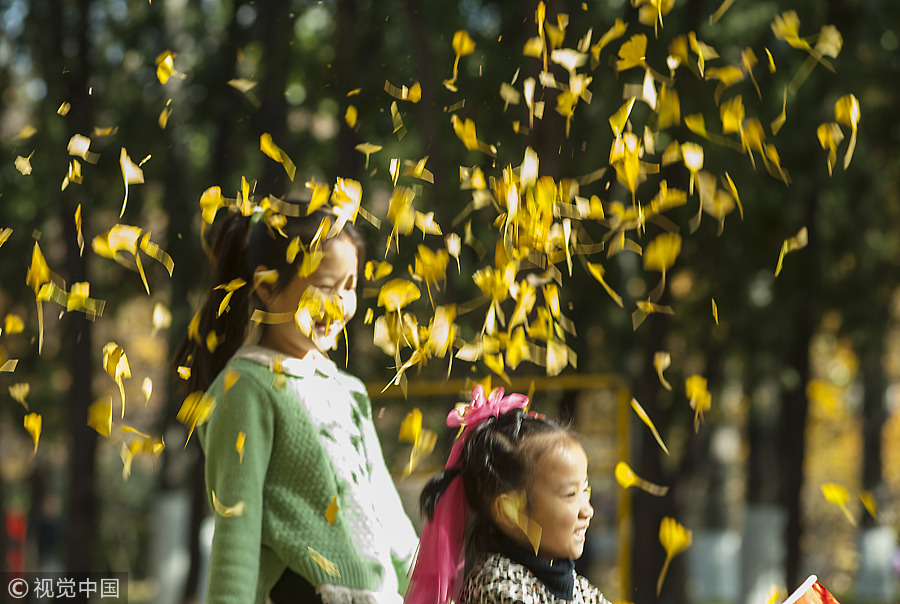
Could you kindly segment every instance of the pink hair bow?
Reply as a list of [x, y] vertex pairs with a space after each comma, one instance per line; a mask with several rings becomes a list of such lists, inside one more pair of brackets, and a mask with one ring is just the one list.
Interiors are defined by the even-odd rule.
[[[465, 560], [463, 550], [468, 508], [461, 476], [457, 475], [450, 483], [436, 504], [433, 516], [424, 526], [414, 567], [405, 599], [405, 604], [444, 604], [457, 595], [461, 587]], [[496, 417], [515, 408], [526, 408], [529, 397], [516, 393], [504, 396], [504, 388], [496, 388], [486, 397], [483, 386], [478, 385], [473, 388], [471, 402], [450, 412], [446, 420], [447, 426], [453, 428], [465, 427], [463, 432], [453, 445], [445, 469], [460, 467], [463, 448], [472, 427], [490, 417]]]

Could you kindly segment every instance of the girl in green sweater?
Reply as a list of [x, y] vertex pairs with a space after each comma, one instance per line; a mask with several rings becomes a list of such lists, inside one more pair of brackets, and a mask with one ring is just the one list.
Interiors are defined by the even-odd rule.
[[361, 381], [339, 369], [325, 354], [334, 347], [357, 307], [356, 286], [363, 249], [361, 238], [351, 222], [327, 205], [307, 215], [308, 205], [281, 203], [277, 209], [231, 207], [213, 226], [212, 288], [175, 360], [190, 370], [188, 388], [212, 414], [198, 430], [206, 458], [206, 487], [216, 516], [206, 600], [211, 603], [290, 602], [401, 602], [417, 540], [385, 464], [372, 419], [371, 403]]

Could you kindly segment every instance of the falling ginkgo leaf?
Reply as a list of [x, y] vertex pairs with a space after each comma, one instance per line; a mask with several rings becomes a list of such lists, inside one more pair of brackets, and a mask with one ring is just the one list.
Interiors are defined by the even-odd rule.
[[215, 398], [207, 393], [200, 391], [196, 391], [189, 394], [185, 399], [176, 417], [178, 421], [190, 427], [188, 436], [185, 443], [185, 448], [195, 428], [207, 422], [211, 416], [216, 404]]
[[339, 508], [337, 501], [337, 495], [335, 495], [326, 510], [325, 515], [326, 519], [330, 525], [334, 525]]
[[26, 411], [30, 410], [26, 399], [30, 392], [30, 384], [26, 383], [17, 383], [9, 386], [9, 392], [11, 397], [22, 405]]
[[123, 216], [127, 204], [129, 192], [129, 185], [144, 183], [144, 177], [142, 169], [132, 161], [124, 147], [120, 151], [120, 165], [125, 188], [125, 192], [122, 207], [120, 211], [119, 218]]
[[838, 506], [852, 526], [856, 526], [857, 522], [847, 507], [846, 507], [850, 497], [847, 489], [839, 485], [832, 483], [822, 484], [821, 490], [826, 500]]
[[238, 433], [235, 444], [235, 448], [238, 453], [239, 457], [239, 463], [242, 463], [244, 455], [244, 450], [246, 435], [243, 431]]
[[661, 522], [659, 532], [659, 539], [666, 552], [666, 557], [657, 582], [657, 596], [659, 596], [670, 562], [677, 555], [682, 552], [690, 546], [692, 542], [692, 531], [687, 529], [671, 517], [664, 517]]
[[804, 225], [795, 236], [789, 238], [784, 241], [781, 249], [775, 271], [775, 278], [779, 275], [782, 269], [784, 257], [788, 253], [804, 248], [808, 243], [808, 232], [806, 227]]
[[631, 403], [632, 408], [638, 416], [648, 427], [651, 431], [655, 439], [664, 452], [668, 455], [669, 452], [650, 417], [636, 399], [632, 398]]
[[334, 563], [312, 548], [308, 546], [308, 551], [311, 558], [328, 574], [335, 577], [341, 577], [338, 567]]
[[126, 353], [122, 347], [114, 342], [108, 342], [103, 348], [103, 366], [105, 370], [116, 383], [119, 389], [122, 403], [122, 418], [125, 414], [125, 393], [123, 380], [131, 377], [131, 372]]
[[701, 376], [697, 375], [692, 375], [686, 379], [685, 386], [685, 391], [691, 407], [695, 411], [694, 420], [694, 425], [695, 431], [699, 431], [699, 426], [703, 419], [703, 413], [709, 409], [711, 405], [711, 395], [707, 388], [707, 380]]
[[219, 501], [214, 491], [211, 491], [211, 497], [215, 512], [226, 518], [237, 517], [242, 516], [246, 511], [246, 505], [242, 500], [233, 505], [228, 506]]
[[293, 181], [296, 171], [296, 166], [286, 153], [274, 143], [272, 136], [268, 133], [263, 133], [260, 138], [260, 148], [262, 152], [283, 166], [290, 180]]
[[32, 437], [34, 444], [33, 454], [36, 454], [42, 429], [42, 415], [35, 413], [30, 413], [24, 417], [24, 426], [26, 430]]
[[636, 487], [641, 489], [654, 496], [664, 496], [668, 491], [668, 487], [658, 485], [643, 479], [636, 475], [630, 467], [624, 462], [621, 461], [617, 463], [614, 472], [617, 483], [624, 488]]
[[653, 365], [656, 370], [660, 383], [665, 389], [671, 391], [673, 386], [664, 378], [663, 372], [671, 365], [671, 357], [669, 353], [664, 351], [659, 351], [654, 354]]
[[511, 521], [522, 530], [528, 539], [536, 555], [539, 550], [542, 533], [542, 527], [525, 513], [527, 508], [526, 495], [523, 491], [510, 492], [500, 496], [499, 509], [500, 514]]
[[111, 396], [106, 396], [96, 401], [89, 407], [87, 425], [92, 428], [104, 437], [108, 437], [111, 433], [112, 421], [112, 407], [113, 405]]

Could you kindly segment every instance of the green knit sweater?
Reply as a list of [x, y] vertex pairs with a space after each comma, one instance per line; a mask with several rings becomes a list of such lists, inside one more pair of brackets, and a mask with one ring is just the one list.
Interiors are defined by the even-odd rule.
[[[217, 504], [206, 602], [261, 603], [288, 566], [313, 584], [354, 596], [374, 592], [379, 601], [397, 600], [405, 592], [407, 571], [418, 541], [386, 467], [372, 420], [371, 404], [362, 383], [320, 355], [284, 359], [281, 371], [272, 371], [278, 361], [276, 353], [263, 347], [242, 347], [209, 389], [217, 403], [208, 422], [198, 430], [206, 456], [206, 483], [210, 500]], [[337, 512], [332, 525], [325, 515], [336, 496]], [[243, 513], [221, 513], [235, 506], [243, 507]]]

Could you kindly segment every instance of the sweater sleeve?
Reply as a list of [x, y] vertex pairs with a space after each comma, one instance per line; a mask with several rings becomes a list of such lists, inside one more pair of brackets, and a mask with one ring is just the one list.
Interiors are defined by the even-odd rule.
[[[221, 507], [216, 512], [206, 602], [245, 604], [258, 600], [257, 587], [260, 569], [263, 513], [263, 489], [272, 449], [274, 413], [267, 395], [250, 376], [242, 375], [223, 395], [222, 376], [210, 388], [217, 401], [208, 423], [200, 430], [206, 456], [205, 472], [208, 497]], [[234, 513], [221, 514], [222, 505], [226, 508], [238, 506]], [[243, 433], [243, 456], [238, 450], [238, 438]]]
[[401, 593], [405, 593], [408, 583], [408, 573], [419, 541], [412, 523], [406, 513], [392, 477], [387, 467], [379, 439], [372, 420], [371, 401], [360, 383], [360, 389], [353, 394], [366, 420], [362, 429], [366, 443], [366, 454], [374, 483], [386, 485], [378, 502], [380, 506], [379, 516], [383, 521], [386, 530], [391, 539], [391, 556]]

